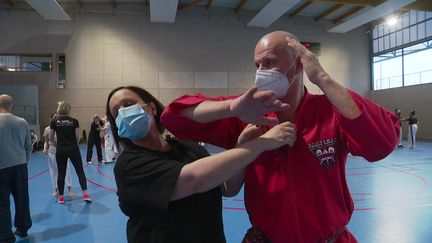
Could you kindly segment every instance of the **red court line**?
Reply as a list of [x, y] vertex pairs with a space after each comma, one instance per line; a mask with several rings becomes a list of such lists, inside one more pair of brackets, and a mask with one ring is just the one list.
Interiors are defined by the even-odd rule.
[[406, 174], [411, 175], [417, 178], [423, 182], [423, 187], [427, 187], [426, 188], [430, 185], [429, 184], [428, 180], [427, 180], [424, 178], [420, 176], [413, 173], [407, 172], [403, 172], [402, 170], [402, 173]]
[[423, 182], [424, 186], [424, 187], [428, 187], [429, 186], [429, 182], [424, 178], [413, 173], [401, 170], [394, 169], [390, 167], [384, 166], [382, 165], [381, 167], [389, 169], [395, 171], [405, 174], [413, 176], [419, 179]]
[[46, 170], [32, 176], [28, 177], [28, 179], [29, 181], [35, 178], [36, 178], [41, 175], [49, 171], [49, 169]]
[[117, 189], [109, 188], [97, 183], [96, 182], [92, 180], [87, 178], [87, 181], [92, 184], [103, 189], [113, 192], [117, 192]]
[[[422, 182], [423, 186], [421, 187], [426, 188], [430, 187], [429, 186], [429, 181], [424, 178], [420, 176], [413, 173], [401, 170], [393, 169], [395, 168], [390, 168], [385, 166], [381, 166], [382, 168], [386, 168], [393, 171], [408, 175], [412, 176], [418, 179]], [[375, 195], [377, 194], [390, 196], [388, 195], [405, 195], [406, 193], [407, 192], [389, 193], [376, 192], [374, 193], [363, 193], [359, 192], [359, 193], [352, 192], [351, 195]]]
[[[36, 178], [49, 171], [49, 169], [47, 169], [39, 173], [29, 177], [28, 178], [29, 181]], [[86, 167], [87, 167], [87, 165], [83, 166]]]
[[[353, 210], [360, 211], [369, 211], [382, 209], [399, 208], [413, 208], [428, 207], [432, 207], [432, 204], [426, 204], [422, 205], [415, 205], [399, 207], [383, 207], [357, 208]], [[427, 180], [422, 177], [415, 174], [404, 171], [393, 169], [394, 171], [399, 172], [413, 176], [419, 179], [423, 182], [424, 187], [428, 187], [429, 183]], [[110, 188], [102, 185], [92, 180], [87, 178], [87, 181], [92, 184], [103, 189], [113, 192], [117, 192], [117, 189]], [[49, 169], [43, 171], [28, 178], [29, 181], [36, 178], [49, 171]], [[245, 208], [229, 207], [223, 207], [223, 209], [230, 210], [241, 211], [245, 211]], [[100, 164], [98, 164], [97, 169], [98, 173], [107, 178], [111, 180], [113, 179], [107, 176], [101, 172], [99, 168]], [[376, 174], [376, 172], [365, 172], [367, 173], [348, 174], [351, 175], [357, 175]], [[350, 193], [353, 195], [374, 195], [374, 193]], [[367, 199], [354, 199], [354, 201], [362, 201]], [[245, 200], [239, 199], [233, 199], [233, 201], [243, 201]], [[223, 198], [223, 200], [228, 200], [227, 198]], [[385, 168], [391, 169], [393, 168], [386, 167]], [[83, 166], [88, 168], [88, 165]], [[357, 168], [360, 169], [365, 169], [363, 168]], [[408, 169], [413, 169], [412, 167]]]
[[104, 177], [110, 180], [113, 180], [113, 178], [106, 175], [100, 170], [100, 167], [101, 163], [100, 163], [95, 167], [97, 168], [97, 172]]
[[[103, 189], [113, 192], [117, 192], [117, 189], [115, 189], [109, 188], [95, 182], [94, 181], [87, 178], [87, 181], [92, 184]], [[40, 176], [45, 173], [49, 171], [49, 169], [46, 170], [41, 172], [30, 177], [28, 177], [28, 179], [29, 181]], [[85, 167], [89, 166], [87, 165], [83, 166]]]
[[[102, 185], [88, 178], [87, 177], [87, 181], [92, 184], [96, 186], [105, 190], [107, 190], [113, 192], [117, 192], [117, 189], [110, 188]], [[89, 166], [88, 164], [84, 167], [88, 167]]]

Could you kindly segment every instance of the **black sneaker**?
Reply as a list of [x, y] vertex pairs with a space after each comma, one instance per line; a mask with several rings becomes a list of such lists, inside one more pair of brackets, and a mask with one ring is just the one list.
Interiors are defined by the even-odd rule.
[[22, 238], [24, 238], [28, 236], [27, 231], [25, 231], [17, 229], [14, 233], [16, 235]]

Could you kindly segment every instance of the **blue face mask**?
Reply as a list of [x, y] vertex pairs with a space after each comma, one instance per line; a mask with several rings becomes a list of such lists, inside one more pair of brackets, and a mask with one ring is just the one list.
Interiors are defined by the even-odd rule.
[[133, 141], [143, 139], [148, 133], [150, 129], [151, 125], [151, 116], [146, 112], [143, 109], [139, 104], [135, 104], [128, 107], [123, 107], [118, 110], [118, 115], [115, 121], [118, 128], [118, 134], [120, 137], [129, 139]]

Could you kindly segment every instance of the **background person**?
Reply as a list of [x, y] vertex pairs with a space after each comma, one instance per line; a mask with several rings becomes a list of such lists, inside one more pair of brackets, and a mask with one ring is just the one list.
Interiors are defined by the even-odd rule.
[[404, 147], [402, 143], [402, 136], [403, 132], [402, 129], [402, 125], [401, 121], [402, 123], [401, 110], [398, 108], [396, 108], [395, 111], [395, 115], [398, 117], [399, 121], [400, 128], [400, 132], [398, 147], [402, 148]]
[[414, 110], [409, 113], [409, 117], [404, 120], [408, 121], [408, 143], [409, 149], [414, 149], [416, 146], [416, 136], [418, 129], [418, 119], [415, 117], [416, 111]]
[[[15, 242], [15, 238], [14, 234], [23, 237], [27, 237], [27, 232], [33, 224], [30, 216], [28, 186], [28, 174], [27, 165], [32, 151], [32, 147], [30, 129], [26, 121], [22, 118], [16, 116], [11, 113], [15, 105], [11, 96], [4, 94], [0, 96], [0, 182], [0, 242], [5, 243], [10, 243]], [[12, 234], [12, 228], [10, 204], [10, 198], [11, 194], [13, 198], [15, 206], [15, 213], [14, 224], [16, 231]]]
[[56, 157], [58, 172], [57, 186], [59, 193], [57, 200], [59, 204], [65, 203], [64, 192], [65, 177], [68, 159], [70, 159], [78, 176], [80, 185], [83, 192], [83, 200], [87, 202], [91, 202], [91, 198], [88, 192], [87, 187], [86, 178], [83, 167], [81, 155], [78, 145], [78, 132], [79, 124], [78, 120], [69, 116], [71, 108], [71, 106], [68, 102], [62, 101], [58, 103], [57, 113], [58, 115], [51, 121], [49, 139], [53, 140], [55, 135], [57, 135], [57, 142]]
[[101, 137], [100, 132], [103, 128], [103, 122], [97, 114], [95, 114], [93, 120], [92, 124], [91, 122], [91, 127], [88, 138], [87, 155], [87, 162], [92, 164], [93, 146], [97, 147], [96, 148], [98, 162], [102, 162], [102, 152]]
[[103, 129], [104, 142], [105, 156], [105, 160], [107, 163], [110, 162], [115, 162], [118, 153], [113, 134], [112, 132], [111, 123], [105, 118]]
[[[55, 134], [53, 140], [50, 140], [49, 137], [50, 126], [47, 126], [44, 131], [43, 138], [44, 136], [44, 148], [43, 152], [48, 155], [48, 162], [49, 170], [54, 191], [53, 196], [57, 197], [59, 192], [57, 186], [58, 171], [56, 159], [57, 136]], [[69, 167], [69, 162], [66, 167], [66, 173], [65, 177], [66, 185], [68, 189], [68, 195], [70, 196], [74, 196], [74, 192], [72, 190], [72, 180]], [[51, 120], [53, 120], [57, 114], [55, 112], [51, 114]]]

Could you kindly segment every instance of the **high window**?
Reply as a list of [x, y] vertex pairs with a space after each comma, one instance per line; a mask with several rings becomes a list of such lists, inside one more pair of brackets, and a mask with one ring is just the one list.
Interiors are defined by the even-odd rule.
[[374, 26], [372, 33], [372, 49], [373, 89], [377, 90], [414, 85], [428, 83], [432, 83], [432, 62], [428, 61], [432, 59], [432, 13], [419, 11], [410, 11], [398, 17], [396, 21], [391, 25], [385, 23]]

